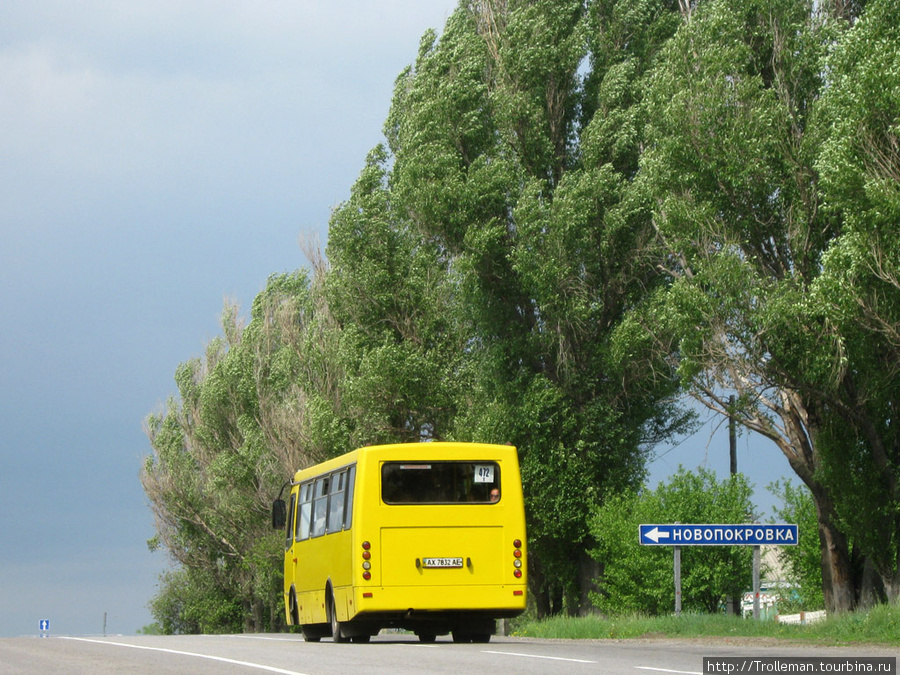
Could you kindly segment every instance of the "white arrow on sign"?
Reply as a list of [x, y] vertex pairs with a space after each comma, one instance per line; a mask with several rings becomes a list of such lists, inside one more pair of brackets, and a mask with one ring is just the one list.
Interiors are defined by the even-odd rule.
[[655, 527], [645, 534], [646, 538], [651, 540], [655, 543], [658, 543], [660, 538], [669, 538], [671, 533], [667, 531], [661, 531], [657, 528], [659, 527]]

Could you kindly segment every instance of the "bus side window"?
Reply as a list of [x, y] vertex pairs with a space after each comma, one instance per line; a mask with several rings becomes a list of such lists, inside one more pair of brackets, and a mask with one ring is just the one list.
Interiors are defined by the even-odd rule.
[[346, 470], [333, 475], [331, 481], [331, 493], [329, 497], [329, 505], [326, 529], [328, 533], [339, 532], [342, 528], [343, 520], [344, 502], [347, 472]]
[[312, 520], [313, 524], [311, 536], [316, 537], [323, 535], [325, 533], [329, 488], [329, 481], [328, 477], [323, 477], [316, 480], [315, 485], [315, 491], [313, 505], [313, 515]]
[[287, 520], [285, 530], [286, 535], [285, 544], [285, 550], [289, 549], [292, 543], [293, 537], [293, 530], [294, 516], [296, 504], [296, 493], [292, 492], [291, 494], [287, 516]]
[[296, 539], [299, 541], [308, 539], [310, 534], [311, 510], [312, 505], [311, 500], [311, 483], [306, 483], [300, 486], [300, 501], [298, 510]]
[[355, 464], [349, 468], [347, 476], [346, 499], [346, 503], [344, 511], [344, 529], [350, 529], [352, 522], [352, 516], [355, 481]]

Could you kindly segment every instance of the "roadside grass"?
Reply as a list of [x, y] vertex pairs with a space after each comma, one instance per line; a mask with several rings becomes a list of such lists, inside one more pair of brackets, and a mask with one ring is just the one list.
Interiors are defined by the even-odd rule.
[[524, 619], [516, 623], [513, 635], [528, 637], [574, 639], [692, 638], [723, 637], [762, 638], [836, 645], [863, 643], [900, 646], [900, 605], [878, 605], [868, 611], [851, 613], [804, 625], [782, 624], [775, 621], [757, 621], [721, 615], [685, 614], [679, 617], [673, 616], [654, 617], [637, 615], [605, 618], [593, 616], [579, 618], [555, 617], [541, 621]]

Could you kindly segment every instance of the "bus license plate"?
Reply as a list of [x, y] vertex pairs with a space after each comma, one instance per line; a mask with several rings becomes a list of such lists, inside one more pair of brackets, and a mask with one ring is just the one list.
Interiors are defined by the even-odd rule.
[[426, 557], [422, 559], [424, 568], [463, 568], [463, 559], [459, 557], [442, 558], [438, 557]]

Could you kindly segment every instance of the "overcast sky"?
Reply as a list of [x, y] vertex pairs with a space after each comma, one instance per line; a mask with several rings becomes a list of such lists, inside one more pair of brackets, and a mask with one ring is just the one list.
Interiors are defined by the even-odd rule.
[[[456, 4], [455, 0], [231, 0], [4, 0], [0, 5], [0, 455], [0, 636], [37, 634], [40, 619], [51, 620], [51, 635], [101, 633], [106, 612], [108, 633], [132, 633], [153, 621], [146, 606], [167, 563], [165, 554], [147, 551], [154, 524], [138, 478], [142, 459], [151, 452], [141, 422], [173, 392], [176, 365], [202, 353], [205, 343], [218, 334], [223, 297], [235, 298], [247, 310], [269, 275], [306, 266], [297, 239], [317, 235], [324, 246], [330, 210], [346, 199], [368, 151], [380, 141], [395, 78], [416, 56], [420, 37], [429, 28], [440, 30]], [[727, 441], [706, 431], [667, 453], [654, 466], [653, 478], [663, 478], [681, 463], [728, 472]], [[759, 453], [743, 441], [742, 454], [768, 466], [773, 477], [787, 471], [787, 463], [772, 446]], [[758, 493], [769, 478], [756, 479]]]

